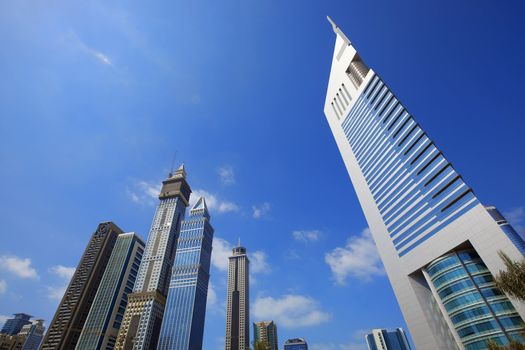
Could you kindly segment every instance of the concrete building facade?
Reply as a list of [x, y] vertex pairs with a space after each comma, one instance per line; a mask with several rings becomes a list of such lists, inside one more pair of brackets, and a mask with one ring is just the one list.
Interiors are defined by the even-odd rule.
[[324, 110], [328, 122], [348, 172], [396, 296], [417, 348], [429, 350], [448, 349], [484, 350], [489, 338], [506, 345], [511, 339], [523, 340], [520, 334], [524, 328], [525, 308], [523, 304], [506, 296], [495, 288], [493, 276], [505, 267], [497, 252], [502, 251], [515, 260], [521, 259], [525, 251], [524, 239], [513, 230], [511, 226], [496, 218], [495, 209], [485, 208], [414, 118], [378, 75], [368, 67], [344, 33], [331, 21], [336, 39]]

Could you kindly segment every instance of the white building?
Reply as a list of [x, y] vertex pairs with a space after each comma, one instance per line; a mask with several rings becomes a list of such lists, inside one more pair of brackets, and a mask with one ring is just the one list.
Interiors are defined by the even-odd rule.
[[497, 252], [502, 250], [515, 260], [522, 258], [525, 251], [525, 242], [494, 208], [485, 208], [403, 105], [375, 72], [366, 65], [344, 33], [331, 21], [336, 39], [324, 111], [365, 215], [396, 296], [417, 348], [426, 350], [453, 349], [484, 349], [489, 338], [501, 343], [520, 338], [519, 332], [524, 330], [525, 306], [499, 292], [495, 287], [492, 276], [505, 268]]

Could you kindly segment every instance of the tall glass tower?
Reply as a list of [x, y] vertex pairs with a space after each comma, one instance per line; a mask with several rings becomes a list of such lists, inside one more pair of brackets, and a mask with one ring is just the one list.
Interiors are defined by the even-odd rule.
[[233, 248], [233, 254], [229, 258], [228, 280], [226, 326], [225, 350], [246, 350], [250, 349], [249, 308], [249, 260], [246, 253], [246, 248], [241, 246], [239, 241], [238, 247]]
[[120, 328], [127, 304], [128, 294], [132, 292], [144, 250], [144, 242], [136, 233], [131, 232], [118, 235], [115, 245], [86, 320], [75, 350], [85, 350], [114, 349], [117, 335]]
[[178, 241], [176, 256], [169, 288], [167, 302], [161, 329], [158, 350], [179, 350], [198, 349], [202, 348], [206, 306], [213, 237], [213, 229], [209, 222], [210, 218], [204, 197], [201, 197], [191, 209], [189, 218], [183, 222]]
[[410, 346], [405, 333], [401, 328], [398, 328], [393, 331], [388, 331], [385, 329], [373, 329], [371, 333], [367, 334], [365, 338], [369, 350], [411, 350]]
[[424, 349], [485, 349], [488, 338], [504, 344], [513, 339], [522, 339], [519, 332], [524, 331], [525, 305], [509, 298], [494, 287], [493, 276], [505, 267], [497, 252], [501, 250], [516, 260], [521, 259], [525, 251], [525, 242], [493, 207], [485, 208], [414, 118], [378, 75], [368, 67], [344, 33], [329, 19], [336, 34], [336, 39], [324, 110], [327, 119], [363, 210], [393, 288], [417, 348]]
[[191, 190], [186, 180], [186, 172], [182, 164], [174, 174], [170, 174], [163, 184], [159, 197], [160, 202], [156, 211], [133, 291], [129, 296], [128, 303], [117, 339], [115, 349], [125, 349], [144, 350], [154, 348], [158, 342], [172, 268], [175, 256], [176, 248], [181, 225], [190, 196]]

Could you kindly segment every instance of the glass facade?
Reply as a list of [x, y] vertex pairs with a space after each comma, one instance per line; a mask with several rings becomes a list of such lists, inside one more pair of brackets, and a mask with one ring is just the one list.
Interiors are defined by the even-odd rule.
[[376, 74], [369, 82], [343, 121], [342, 127], [389, 232], [392, 241], [399, 255], [404, 255], [438, 232], [447, 225], [479, 203], [470, 189], [412, 116]]
[[389, 331], [385, 329], [374, 329], [371, 333], [366, 335], [365, 337], [369, 350], [409, 350], [411, 349], [407, 339], [405, 333], [400, 327], [392, 331]]
[[132, 292], [142, 258], [144, 246], [144, 242], [134, 233], [128, 233], [119, 235], [92, 305], [91, 307], [81, 334], [75, 349], [79, 350], [83, 349], [87, 350], [104, 349], [109, 350], [114, 348], [115, 340], [121, 325], [128, 299], [128, 295]]
[[176, 256], [170, 283], [168, 296], [157, 350], [174, 350], [201, 349], [202, 345], [210, 266], [213, 235], [213, 229], [209, 222], [209, 217], [204, 198], [200, 198], [190, 212], [190, 217], [182, 223], [181, 232], [178, 239]]
[[284, 346], [284, 350], [308, 350], [308, 346], [305, 340], [301, 338], [296, 338], [294, 339], [290, 339], [285, 342]]
[[450, 253], [439, 258], [427, 266], [426, 271], [442, 305], [454, 327], [466, 350], [486, 349], [487, 340], [492, 339], [500, 344], [507, 344], [511, 339], [522, 340], [521, 332], [525, 331], [525, 324], [505, 294], [498, 290], [491, 274], [475, 250], [469, 249]]

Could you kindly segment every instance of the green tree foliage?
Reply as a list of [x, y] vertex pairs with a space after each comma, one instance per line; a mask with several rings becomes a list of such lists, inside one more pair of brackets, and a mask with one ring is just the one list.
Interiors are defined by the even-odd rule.
[[[506, 267], [506, 271], [500, 271], [499, 275], [495, 278], [496, 283], [498, 288], [507, 294], [514, 297], [519, 300], [525, 302], [525, 258], [523, 258], [518, 262], [509, 258], [504, 252], [500, 251], [499, 254]], [[525, 344], [515, 341], [512, 342], [505, 346], [499, 345], [494, 341], [490, 340], [487, 345], [489, 350], [525, 350]]]
[[495, 279], [498, 288], [503, 291], [507, 294], [514, 297], [519, 300], [525, 302], [525, 258], [522, 258], [521, 261], [514, 261], [507, 256], [504, 252], [500, 251], [499, 254], [504, 263], [506, 267], [506, 271], [500, 271], [499, 275]]

